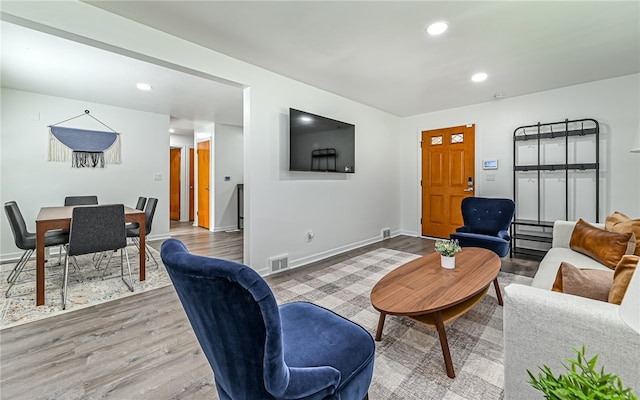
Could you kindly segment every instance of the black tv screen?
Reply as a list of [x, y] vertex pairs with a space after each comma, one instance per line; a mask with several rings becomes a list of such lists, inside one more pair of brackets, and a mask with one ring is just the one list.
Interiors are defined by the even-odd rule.
[[306, 112], [290, 108], [289, 118], [290, 142], [290, 171], [307, 171], [355, 173], [355, 125], [331, 119]]

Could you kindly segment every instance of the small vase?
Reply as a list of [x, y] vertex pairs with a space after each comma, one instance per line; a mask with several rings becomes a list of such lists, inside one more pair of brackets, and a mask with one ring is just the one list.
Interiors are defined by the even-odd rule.
[[450, 269], [454, 269], [455, 267], [455, 256], [447, 256], [441, 255], [441, 267], [443, 268]]

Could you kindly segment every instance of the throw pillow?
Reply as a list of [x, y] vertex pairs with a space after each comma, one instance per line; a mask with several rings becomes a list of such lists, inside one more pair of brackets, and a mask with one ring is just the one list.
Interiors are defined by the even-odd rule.
[[[634, 232], [637, 241], [640, 237], [640, 219], [632, 219], [624, 214], [616, 211], [611, 215], [606, 218], [605, 223], [605, 230], [618, 233], [625, 233]], [[640, 246], [636, 245], [634, 254], [640, 257]]]
[[614, 278], [614, 271], [606, 270], [600, 270], [580, 269], [571, 264], [566, 262], [562, 262], [555, 279], [552, 289], [553, 291], [565, 293], [607, 302], [609, 298]]
[[635, 235], [632, 233], [620, 233], [610, 232], [593, 226], [581, 219], [576, 224], [570, 240], [570, 249], [586, 255], [594, 259], [609, 268], [614, 269], [624, 254], [632, 254], [635, 250]]
[[635, 255], [624, 255], [616, 267], [613, 278], [613, 282], [608, 298], [608, 302], [616, 304], [621, 304], [632, 276], [639, 263], [640, 257]]

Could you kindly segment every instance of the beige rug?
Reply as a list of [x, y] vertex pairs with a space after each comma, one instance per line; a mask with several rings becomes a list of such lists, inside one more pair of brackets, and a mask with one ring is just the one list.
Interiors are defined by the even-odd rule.
[[[172, 284], [158, 254], [155, 249], [150, 249], [159, 264], [157, 268], [151, 259], [146, 261], [146, 281], [139, 282], [139, 255], [136, 246], [128, 246], [128, 251], [135, 291], [131, 292], [120, 277], [120, 253], [115, 253], [104, 275], [105, 259], [98, 271], [94, 266], [95, 262], [92, 255], [77, 256], [79, 271], [75, 271], [70, 263], [70, 270], [66, 311], [62, 309], [61, 291], [63, 278], [64, 256], [62, 258], [62, 265], [55, 265], [58, 260], [57, 256], [52, 256], [45, 266], [45, 305], [35, 307], [35, 257], [29, 261], [12, 289], [8, 298], [5, 296], [8, 286], [6, 279], [16, 263], [7, 263], [0, 265], [0, 329], [9, 327], [79, 309]], [[125, 266], [125, 279], [128, 279], [128, 274]]]

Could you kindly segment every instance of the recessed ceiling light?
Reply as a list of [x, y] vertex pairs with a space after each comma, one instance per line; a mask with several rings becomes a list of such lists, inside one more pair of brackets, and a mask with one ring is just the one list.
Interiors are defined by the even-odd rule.
[[152, 86], [146, 83], [137, 83], [136, 86], [139, 90], [145, 91], [149, 91], [152, 90]]
[[487, 79], [488, 75], [486, 73], [482, 72], [481, 73], [477, 73], [472, 76], [472, 81], [477, 82], [481, 82]]
[[175, 129], [171, 128], [169, 129], [169, 133], [175, 133]]
[[426, 30], [428, 34], [434, 36], [439, 35], [445, 32], [448, 28], [448, 23], [443, 21], [439, 21], [429, 25]]

